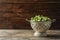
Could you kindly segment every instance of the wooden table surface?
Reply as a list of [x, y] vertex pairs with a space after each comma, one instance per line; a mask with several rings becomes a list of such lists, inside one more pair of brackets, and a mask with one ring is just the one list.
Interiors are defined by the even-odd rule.
[[[47, 31], [47, 36], [46, 37], [35, 37], [33, 35], [34, 34], [34, 31], [33, 30], [0, 30], [0, 40], [60, 40], [60, 30], [49, 30]], [[13, 32], [13, 31], [18, 31], [18, 32]], [[10, 31], [10, 32], [9, 32]], [[5, 32], [5, 33], [4, 32]], [[4, 34], [3, 33], [4, 33]], [[5, 35], [6, 34], [6, 35]]]

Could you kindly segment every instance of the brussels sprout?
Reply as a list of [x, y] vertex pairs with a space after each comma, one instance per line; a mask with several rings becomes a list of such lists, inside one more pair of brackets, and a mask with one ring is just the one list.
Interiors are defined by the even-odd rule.
[[49, 17], [41, 15], [36, 15], [35, 17], [31, 17], [31, 21], [50, 21], [51, 19]]

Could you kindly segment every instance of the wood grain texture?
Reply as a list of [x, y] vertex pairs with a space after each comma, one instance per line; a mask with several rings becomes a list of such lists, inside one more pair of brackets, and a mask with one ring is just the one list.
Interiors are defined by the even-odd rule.
[[49, 30], [45, 33], [47, 33], [47, 36], [43, 37], [35, 37], [34, 35], [34, 31], [32, 30], [2, 30], [4, 29], [0, 30], [0, 40], [4, 39], [2, 40], [9, 40], [7, 39], [12, 40], [60, 40], [60, 30]]
[[25, 20], [26, 19], [32, 17], [32, 16], [40, 14], [41, 15], [45, 15], [53, 19], [56, 19], [56, 22], [52, 23], [52, 25], [50, 29], [60, 29], [59, 25], [60, 27], [59, 22], [60, 24], [60, 2], [59, 4], [60, 1], [58, 0], [53, 1], [55, 0], [48, 0], [50, 1], [46, 0], [0, 0], [0, 29], [31, 29], [30, 23]]

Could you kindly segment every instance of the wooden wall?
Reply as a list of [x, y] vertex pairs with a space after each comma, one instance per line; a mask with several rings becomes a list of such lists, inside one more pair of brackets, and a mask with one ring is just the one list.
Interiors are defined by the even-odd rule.
[[32, 16], [40, 14], [41, 16], [41, 14], [44, 15], [45, 15], [53, 19], [56, 19], [56, 22], [52, 23], [52, 25], [50, 29], [60, 29], [60, 24], [59, 26], [60, 22], [60, 1], [58, 0], [0, 0], [0, 29], [31, 29], [31, 27], [29, 23], [30, 22], [28, 22], [24, 19], [28, 18], [32, 17]]

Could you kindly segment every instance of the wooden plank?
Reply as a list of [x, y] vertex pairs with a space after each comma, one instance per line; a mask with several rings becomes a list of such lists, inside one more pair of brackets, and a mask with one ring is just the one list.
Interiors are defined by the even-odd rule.
[[[44, 15], [49, 17], [53, 19], [58, 19], [56, 21], [52, 26], [56, 28], [56, 27], [59, 28], [60, 28], [59, 26], [60, 20], [59, 22], [60, 18], [60, 5], [59, 1], [55, 0], [56, 1], [52, 0], [47, 1], [49, 0], [0, 0], [0, 24], [1, 24], [0, 28], [9, 28], [7, 29], [11, 28], [10, 29], [14, 28], [12, 29], [17, 28], [22, 28], [20, 29], [24, 28], [23, 29], [26, 28], [24, 29], [30, 28], [31, 30], [31, 28], [28, 22], [27, 23], [25, 19], [27, 18], [31, 18], [30, 17], [40, 14], [38, 15]], [[54, 3], [57, 2], [59, 3]], [[24, 27], [24, 26], [25, 26], [26, 27]]]

